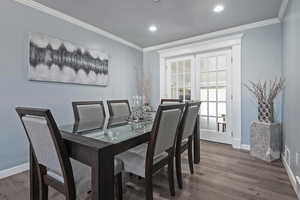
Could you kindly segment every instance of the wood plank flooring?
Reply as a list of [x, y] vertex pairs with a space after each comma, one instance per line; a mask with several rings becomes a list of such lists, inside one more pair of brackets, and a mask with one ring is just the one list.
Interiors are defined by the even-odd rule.
[[[297, 200], [296, 195], [292, 188], [282, 163], [279, 161], [269, 164], [251, 157], [248, 152], [244, 151], [233, 150], [230, 146], [226, 145], [212, 143], [201, 141], [201, 165], [195, 165], [195, 175], [189, 175], [186, 155], [183, 161], [184, 190], [180, 190], [176, 187], [176, 197], [170, 197], [169, 192], [167, 178], [167, 171], [163, 170], [156, 175], [154, 179], [154, 196], [155, 200], [165, 200], [169, 199], [180, 200]], [[2, 180], [0, 180], [0, 200], [29, 200], [28, 171]], [[125, 189], [124, 200], [136, 200], [145, 199], [144, 195], [143, 180], [134, 177], [130, 177]], [[50, 190], [49, 200], [61, 200], [65, 198], [53, 190]]]

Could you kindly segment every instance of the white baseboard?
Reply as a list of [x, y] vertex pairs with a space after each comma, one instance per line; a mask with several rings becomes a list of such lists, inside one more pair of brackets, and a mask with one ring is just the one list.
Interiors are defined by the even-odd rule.
[[298, 194], [298, 186], [296, 178], [287, 162], [284, 155], [282, 153], [281, 158], [282, 156], [282, 161], [287, 173], [291, 183], [295, 192], [296, 192], [298, 199], [300, 199], [300, 194]]
[[240, 149], [241, 147], [241, 139], [239, 138], [232, 138], [232, 147], [235, 149]]
[[241, 148], [239, 149], [250, 151], [250, 145], [245, 144], [241, 144]]
[[19, 165], [12, 168], [7, 169], [3, 170], [0, 171], [0, 179], [6, 178], [13, 175], [24, 172], [25, 171], [29, 169], [29, 163], [25, 163], [20, 165]]

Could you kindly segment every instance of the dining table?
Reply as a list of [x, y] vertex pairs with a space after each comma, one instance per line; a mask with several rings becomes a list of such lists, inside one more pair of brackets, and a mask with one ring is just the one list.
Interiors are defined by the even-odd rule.
[[[155, 116], [155, 112], [151, 112], [143, 119], [137, 121], [135, 120], [129, 120], [128, 117], [107, 117], [101, 122], [76, 122], [69, 124], [65, 124], [58, 126], [65, 144], [70, 158], [77, 160], [91, 167], [91, 200], [114, 200], [114, 183], [115, 179], [114, 174], [114, 160], [117, 155], [139, 145], [149, 141]], [[30, 147], [30, 200], [39, 200], [39, 180], [32, 149]], [[200, 162], [200, 142], [199, 115], [195, 123], [194, 134], [194, 163], [197, 164]]]

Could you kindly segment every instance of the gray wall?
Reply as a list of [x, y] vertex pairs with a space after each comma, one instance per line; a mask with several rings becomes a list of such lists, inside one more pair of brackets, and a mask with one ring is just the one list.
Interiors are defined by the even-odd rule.
[[[299, 163], [297, 167], [296, 160], [296, 152], [300, 153], [300, 145], [299, 122], [300, 108], [299, 104], [300, 100], [300, 86], [299, 82], [300, 68], [299, 64], [300, 52], [300, 38], [299, 40], [300, 32], [300, 0], [292, 0], [289, 2], [289, 6], [283, 25], [283, 73], [286, 79], [286, 87], [284, 92], [283, 105], [283, 122], [284, 144], [290, 149], [291, 166], [290, 166], [295, 176], [299, 176], [300, 172]], [[300, 159], [298, 156], [298, 160]]]
[[[268, 26], [250, 30], [243, 32], [244, 36], [242, 42], [242, 82], [245, 83], [249, 80], [255, 81], [262, 80], [269, 80], [275, 78], [275, 76], [280, 77], [282, 69], [282, 32], [280, 23]], [[159, 54], [155, 51], [150, 52], [145, 52], [143, 58], [144, 77], [148, 77], [152, 82], [152, 95], [151, 103], [155, 106], [157, 106], [159, 102], [160, 79], [159, 72]], [[242, 144], [249, 144], [249, 128], [252, 121], [257, 119], [257, 107], [255, 99], [251, 96], [247, 90], [243, 86], [242, 93]], [[277, 120], [281, 121], [281, 106], [279, 102], [282, 97], [278, 97], [276, 105], [276, 111], [275, 116]]]
[[[0, 170], [10, 168], [27, 161], [28, 159], [28, 146], [24, 132], [14, 110], [15, 106], [30, 106], [50, 108], [58, 124], [73, 122], [73, 115], [71, 107], [71, 102], [75, 100], [94, 100], [114, 98], [130, 98], [137, 93], [136, 75], [142, 67], [142, 53], [136, 50], [66, 22], [17, 3], [11, 0], [1, 0], [0, 13], [0, 46], [0, 65], [1, 69], [0, 80], [1, 101], [0, 108]], [[108, 87], [99, 87], [91, 86], [27, 81], [27, 66], [28, 32], [41, 32], [59, 38], [70, 41], [88, 48], [95, 49], [107, 52], [110, 56], [111, 60], [110, 69], [110, 82]]]

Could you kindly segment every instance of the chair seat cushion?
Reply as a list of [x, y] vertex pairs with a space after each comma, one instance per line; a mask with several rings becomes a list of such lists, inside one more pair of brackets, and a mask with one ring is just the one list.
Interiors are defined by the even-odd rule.
[[[73, 171], [74, 180], [76, 189], [76, 195], [79, 197], [84, 199], [84, 198], [88, 196], [90, 191], [91, 191], [91, 167], [88, 166], [80, 162], [70, 158]], [[49, 176], [61, 182], [61, 183], [65, 183], [63, 177], [55, 172], [48, 169], [47, 174]], [[123, 169], [123, 165], [121, 161], [117, 159], [115, 159], [115, 174], [116, 174], [120, 173]]]
[[[148, 144], [145, 143], [129, 150], [129, 151], [119, 154], [118, 157], [121, 161], [123, 161], [124, 166], [124, 170], [131, 173], [135, 174], [142, 177], [145, 177], [145, 167], [147, 150]], [[164, 152], [160, 154], [154, 157], [154, 163], [156, 163], [167, 157], [169, 155], [165, 152]]]

